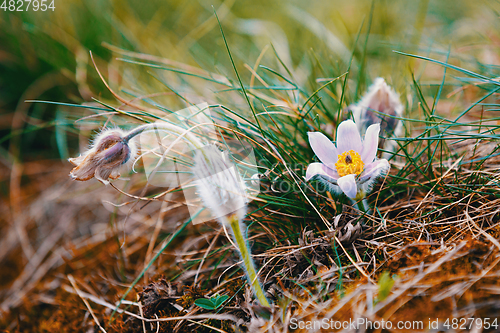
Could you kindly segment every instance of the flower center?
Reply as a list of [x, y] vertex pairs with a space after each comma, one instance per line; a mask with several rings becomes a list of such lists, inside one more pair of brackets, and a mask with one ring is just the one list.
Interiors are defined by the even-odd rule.
[[353, 150], [350, 150], [338, 155], [338, 160], [335, 164], [338, 173], [340, 177], [342, 177], [350, 174], [354, 174], [358, 175], [362, 172], [364, 168], [364, 164], [359, 154]]

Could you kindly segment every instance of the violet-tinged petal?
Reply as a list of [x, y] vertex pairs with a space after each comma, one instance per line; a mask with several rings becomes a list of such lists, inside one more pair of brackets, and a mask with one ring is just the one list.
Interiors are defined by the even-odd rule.
[[364, 139], [363, 145], [363, 149], [361, 153], [361, 160], [366, 164], [372, 163], [375, 158], [377, 153], [380, 128], [380, 124], [374, 124], [369, 126], [366, 132]]
[[329, 139], [323, 134], [319, 132], [308, 132], [309, 142], [313, 151], [318, 158], [323, 163], [331, 169], [335, 169], [335, 164], [337, 161], [338, 155], [337, 150], [333, 142]]
[[353, 199], [356, 197], [357, 191], [357, 187], [356, 183], [355, 176], [354, 174], [350, 174], [345, 176], [341, 177], [337, 180], [337, 183], [342, 190], [349, 198]]
[[87, 155], [88, 154], [81, 154], [81, 155], [75, 158], [68, 158], [68, 161], [74, 165], [77, 166], [81, 164], [85, 159]]
[[363, 173], [360, 175], [359, 180], [361, 182], [365, 182], [372, 179], [376, 178], [382, 175], [387, 173], [390, 168], [390, 165], [388, 161], [384, 159], [381, 159], [376, 161], [365, 166]]
[[74, 159], [70, 159], [70, 163], [76, 163], [76, 160], [79, 164], [71, 170], [70, 174], [70, 178], [81, 181], [86, 181], [94, 177], [95, 172], [98, 165], [96, 156], [96, 152], [91, 152], [87, 154], [86, 153], [82, 160], [82, 156]]
[[104, 161], [109, 162], [113, 162], [118, 160], [119, 158], [120, 160], [119, 164], [125, 164], [128, 160], [130, 155], [128, 146], [122, 142], [117, 142], [117, 143], [104, 150], [103, 162]]
[[339, 176], [335, 170], [329, 168], [329, 167], [322, 163], [311, 163], [308, 167], [306, 171], [306, 179], [307, 181], [311, 179], [313, 177], [317, 175], [325, 176], [334, 180], [338, 180]]
[[361, 139], [360, 134], [356, 125], [352, 120], [347, 120], [342, 122], [341, 122], [337, 129], [336, 141], [337, 145], [337, 153], [340, 154], [344, 153], [346, 151], [353, 150], [358, 153], [361, 152], [363, 147]]
[[[322, 177], [318, 177], [318, 181], [324, 186], [324, 190], [328, 191], [329, 192], [338, 196], [339, 196], [343, 193], [339, 186], [329, 180], [331, 178]], [[318, 187], [317, 190], [319, 191], [323, 191], [323, 189], [322, 189]]]

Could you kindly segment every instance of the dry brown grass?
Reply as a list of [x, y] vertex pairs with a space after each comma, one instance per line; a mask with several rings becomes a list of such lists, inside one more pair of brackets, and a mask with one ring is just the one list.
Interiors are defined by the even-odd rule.
[[[2, 273], [2, 326], [13, 332], [84, 332], [90, 327], [106, 326], [106, 332], [170, 332], [207, 331], [214, 330], [232, 332], [236, 326], [245, 325], [255, 332], [257, 327], [273, 332], [286, 332], [292, 318], [303, 320], [366, 318], [373, 320], [421, 320], [427, 323], [429, 319], [456, 317], [497, 318], [500, 311], [499, 293], [500, 259], [499, 200], [488, 194], [474, 193], [457, 198], [448, 187], [475, 173], [488, 173], [490, 181], [499, 180], [498, 158], [490, 158], [478, 172], [465, 165], [459, 168], [450, 160], [448, 169], [434, 170], [442, 194], [408, 189], [408, 197], [377, 205], [384, 219], [368, 216], [360, 238], [343, 243], [357, 266], [345, 260], [340, 268], [332, 246], [335, 242], [332, 233], [317, 234], [304, 229], [296, 245], [290, 244], [271, 248], [255, 255], [270, 296], [275, 302], [270, 322], [262, 319], [251, 302], [251, 293], [244, 286], [234, 250], [218, 224], [190, 225], [158, 259], [122, 305], [123, 311], [107, 326], [113, 308], [130, 283], [162, 246], [164, 235], [173, 232], [187, 215], [174, 196], [165, 201], [136, 200], [97, 182], [75, 183], [66, 178], [68, 166], [39, 163], [29, 167], [21, 184], [12, 176], [10, 185], [20, 193], [16, 203], [25, 209], [15, 210], [13, 199], [3, 199], [2, 260], [5, 269]], [[195, 298], [212, 295], [216, 292], [229, 295], [231, 299], [220, 314], [215, 314], [194, 305]], [[385, 270], [397, 276], [386, 299], [379, 299], [380, 286], [374, 283]], [[272, 226], [260, 222], [262, 228], [250, 237], [263, 243], [273, 241]], [[141, 185], [139, 181], [126, 186], [125, 192], [141, 195]], [[478, 144], [476, 155], [491, 153], [492, 143]], [[344, 290], [337, 290], [341, 268]], [[369, 279], [360, 275], [360, 269], [368, 275]], [[371, 195], [377, 197], [380, 188]]]

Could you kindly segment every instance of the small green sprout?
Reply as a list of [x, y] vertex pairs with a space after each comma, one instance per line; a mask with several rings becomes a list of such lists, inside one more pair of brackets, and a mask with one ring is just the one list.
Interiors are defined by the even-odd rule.
[[195, 301], [195, 305], [207, 310], [215, 310], [219, 308], [229, 297], [228, 295], [216, 295], [208, 299], [204, 298], [200, 298], [196, 300]]
[[379, 278], [378, 285], [378, 293], [377, 302], [378, 302], [382, 301], [388, 297], [396, 280], [399, 277], [396, 275], [390, 275], [389, 271], [384, 271]]

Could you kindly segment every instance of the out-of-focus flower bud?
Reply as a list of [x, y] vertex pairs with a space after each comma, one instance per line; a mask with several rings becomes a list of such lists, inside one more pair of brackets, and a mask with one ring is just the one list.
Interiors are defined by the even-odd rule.
[[381, 155], [385, 158], [389, 158], [397, 146], [396, 142], [389, 138], [401, 137], [403, 128], [401, 118], [403, 114], [404, 107], [401, 103], [398, 94], [386, 83], [384, 79], [379, 77], [374, 82], [358, 103], [350, 105], [348, 109], [352, 111], [355, 122], [358, 127], [359, 131], [363, 134], [371, 124], [380, 124], [380, 134], [386, 139], [381, 141], [379, 147], [386, 151]]
[[348, 107], [353, 113], [354, 119], [361, 133], [364, 133], [367, 128], [373, 124], [380, 123], [381, 132], [385, 137], [395, 136], [399, 136], [402, 128], [401, 119], [404, 108], [400, 101], [398, 94], [387, 84], [383, 78], [377, 78], [359, 102]]

